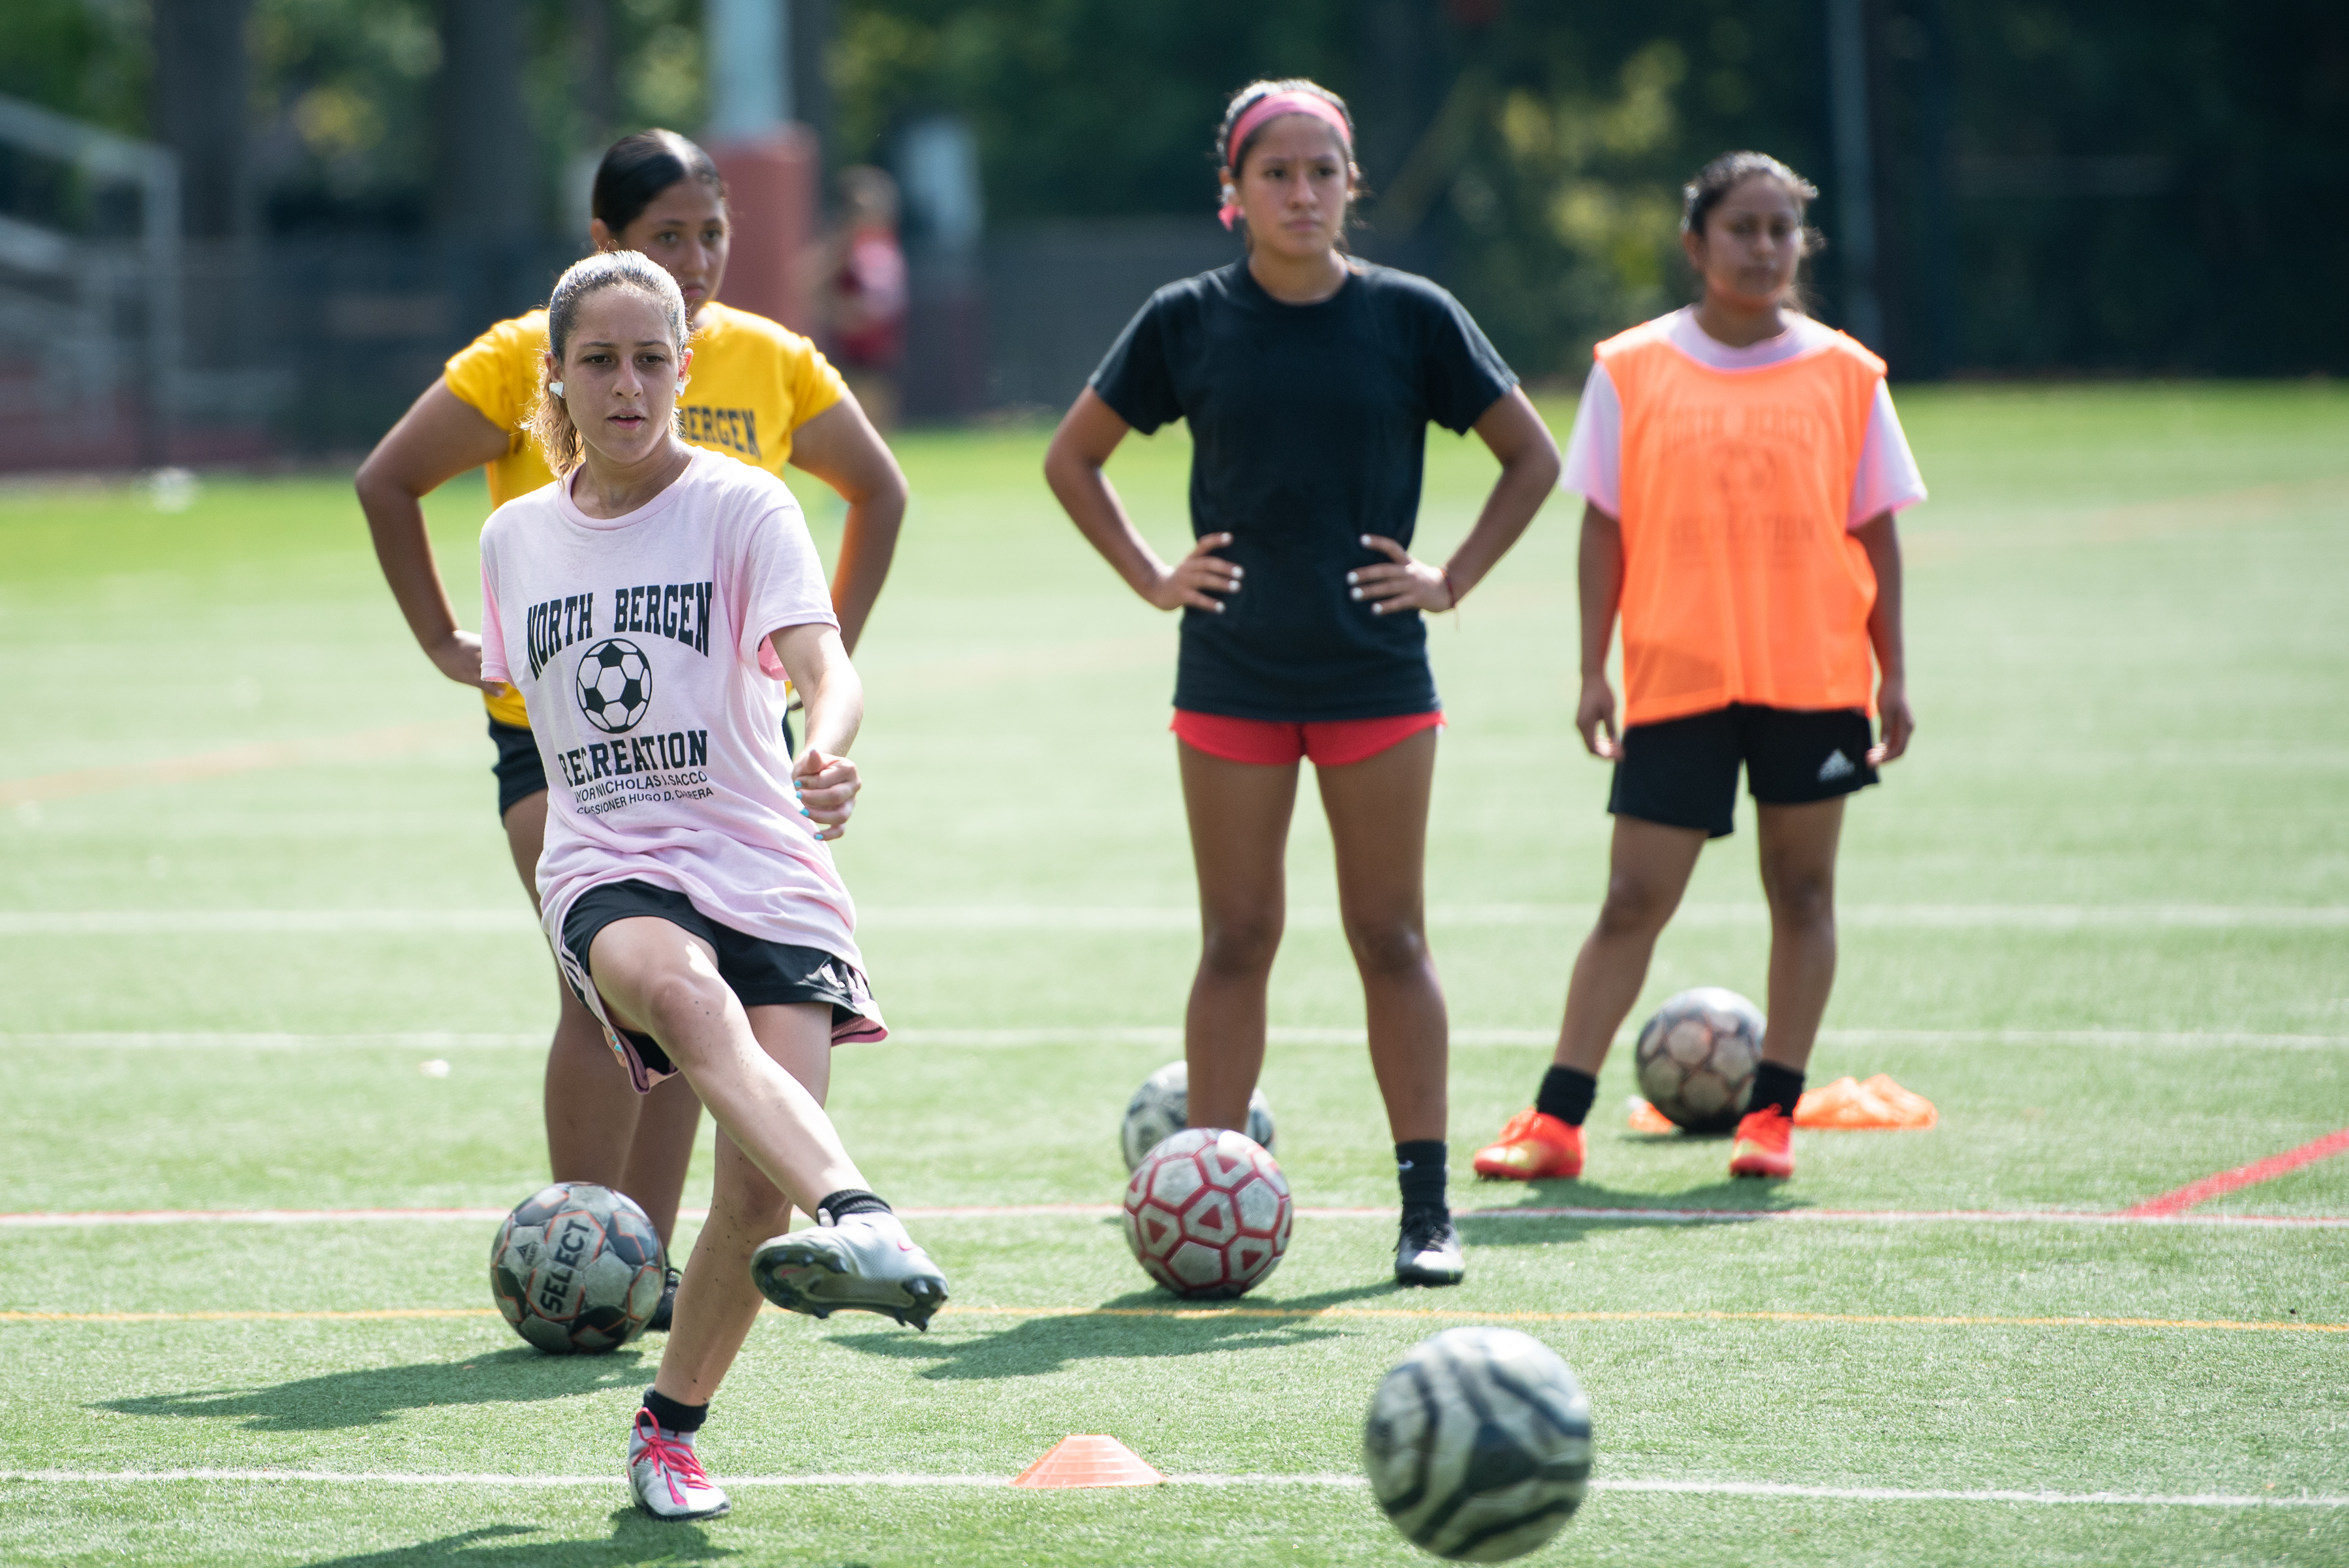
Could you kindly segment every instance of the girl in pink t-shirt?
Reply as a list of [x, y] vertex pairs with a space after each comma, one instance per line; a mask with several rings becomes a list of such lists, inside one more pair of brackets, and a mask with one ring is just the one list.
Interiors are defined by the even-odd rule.
[[[730, 1505], [696, 1460], [692, 1440], [761, 1300], [818, 1316], [854, 1307], [923, 1326], [947, 1297], [945, 1279], [856, 1169], [823, 1107], [834, 1043], [885, 1036], [853, 936], [854, 908], [830, 857], [862, 786], [846, 752], [862, 722], [862, 686], [843, 650], [815, 551], [795, 502], [773, 474], [688, 447], [676, 432], [675, 403], [691, 358], [684, 301], [670, 275], [638, 254], [591, 256], [564, 274], [549, 304], [545, 390], [533, 428], [558, 483], [501, 506], [482, 532], [483, 677], [521, 690], [550, 783], [550, 814], [537, 878], [546, 929], [561, 966], [640, 1093], [673, 1072], [687, 1078], [720, 1128], [712, 1208], [685, 1273], [659, 1372], [630, 1433], [627, 1472], [638, 1504], [661, 1519], [709, 1518]], [[786, 676], [802, 697], [808, 729], [795, 764], [780, 741]], [[785, 1235], [793, 1205], [818, 1219], [820, 1228]]]

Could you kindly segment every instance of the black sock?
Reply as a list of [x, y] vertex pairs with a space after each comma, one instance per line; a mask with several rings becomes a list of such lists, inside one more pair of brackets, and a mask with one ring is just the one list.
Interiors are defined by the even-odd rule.
[[1775, 1106], [1791, 1120], [1804, 1087], [1804, 1072], [1764, 1060], [1757, 1064], [1748, 1106], [1748, 1113]]
[[818, 1205], [817, 1215], [820, 1223], [831, 1225], [850, 1215], [868, 1212], [889, 1213], [893, 1211], [888, 1204], [873, 1193], [861, 1189], [843, 1189], [825, 1197]]
[[671, 1399], [653, 1388], [647, 1388], [643, 1398], [643, 1407], [654, 1415], [657, 1424], [667, 1431], [688, 1436], [698, 1431], [707, 1420], [709, 1405], [688, 1406]]
[[1433, 1208], [1446, 1210], [1447, 1147], [1443, 1139], [1430, 1139], [1399, 1143], [1394, 1146], [1402, 1207], [1407, 1210], [1415, 1208]]
[[1536, 1109], [1576, 1127], [1583, 1125], [1593, 1103], [1597, 1087], [1596, 1076], [1570, 1067], [1553, 1065], [1547, 1071], [1538, 1090]]

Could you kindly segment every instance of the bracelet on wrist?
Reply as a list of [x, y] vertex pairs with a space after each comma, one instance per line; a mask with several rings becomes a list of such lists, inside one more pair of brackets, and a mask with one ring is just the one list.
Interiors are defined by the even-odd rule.
[[1448, 601], [1446, 610], [1456, 609], [1460, 596], [1447, 568], [1439, 567], [1439, 571], [1447, 590]]

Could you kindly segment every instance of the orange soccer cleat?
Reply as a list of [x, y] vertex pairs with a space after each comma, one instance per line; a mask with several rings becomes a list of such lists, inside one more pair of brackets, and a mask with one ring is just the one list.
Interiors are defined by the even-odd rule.
[[1474, 1169], [1480, 1178], [1521, 1180], [1577, 1178], [1581, 1174], [1585, 1152], [1584, 1129], [1530, 1108], [1511, 1118], [1494, 1143], [1475, 1154]]
[[1775, 1106], [1768, 1106], [1743, 1116], [1738, 1126], [1729, 1168], [1732, 1177], [1792, 1178], [1795, 1163], [1792, 1149], [1793, 1120]]

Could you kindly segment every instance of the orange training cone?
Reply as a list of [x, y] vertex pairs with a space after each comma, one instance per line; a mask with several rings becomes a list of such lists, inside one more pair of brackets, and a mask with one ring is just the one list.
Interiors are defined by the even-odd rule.
[[1093, 1488], [1162, 1484], [1167, 1479], [1114, 1438], [1097, 1434], [1065, 1438], [1011, 1481], [1011, 1486], [1028, 1488]]

